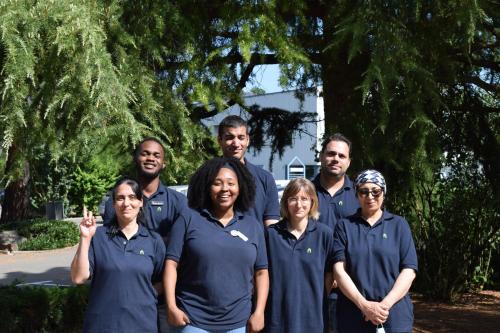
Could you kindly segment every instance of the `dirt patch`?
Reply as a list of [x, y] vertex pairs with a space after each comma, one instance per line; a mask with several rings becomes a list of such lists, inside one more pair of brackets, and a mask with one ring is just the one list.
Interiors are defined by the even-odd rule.
[[477, 294], [465, 294], [457, 303], [451, 304], [426, 301], [419, 295], [412, 295], [414, 306], [415, 323], [414, 332], [419, 333], [439, 333], [458, 332], [465, 333], [500, 332], [500, 291], [484, 291]]

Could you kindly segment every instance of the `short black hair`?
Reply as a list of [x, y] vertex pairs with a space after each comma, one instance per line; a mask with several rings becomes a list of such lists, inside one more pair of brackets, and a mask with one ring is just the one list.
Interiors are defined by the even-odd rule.
[[163, 144], [158, 138], [154, 137], [147, 137], [143, 139], [135, 146], [134, 153], [133, 157], [135, 162], [138, 156], [139, 156], [141, 152], [141, 148], [142, 144], [148, 141], [152, 141], [155, 142], [161, 146], [163, 152], [163, 156], [165, 156], [165, 148]]
[[232, 128], [245, 127], [245, 128], [248, 134], [248, 123], [239, 116], [235, 115], [230, 115], [226, 117], [220, 122], [218, 129], [218, 138], [222, 138], [225, 129], [228, 128]]
[[[143, 198], [143, 194], [142, 189], [139, 183], [134, 177], [125, 176], [118, 179], [112, 189], [111, 194], [111, 199], [113, 200], [113, 204], [116, 200], [116, 195], [117, 189], [120, 185], [125, 184], [131, 188], [135, 195], [137, 199], [142, 200]], [[143, 207], [139, 211], [137, 218], [137, 223], [146, 227], [147, 225], [146, 218], [144, 214]], [[111, 222], [111, 235], [116, 235], [119, 230], [118, 227], [118, 223], [116, 213]]]
[[349, 156], [351, 156], [352, 142], [348, 139], [343, 134], [339, 133], [335, 133], [327, 137], [323, 140], [321, 152], [322, 153], [324, 152], [328, 144], [333, 141], [339, 141], [344, 142], [347, 144], [349, 151]]
[[253, 206], [255, 195], [255, 183], [253, 177], [244, 164], [234, 157], [216, 157], [204, 163], [193, 175], [190, 180], [187, 197], [188, 197], [188, 205], [193, 209], [200, 211], [204, 209], [209, 209], [213, 206], [210, 196], [210, 188], [221, 168], [226, 167], [233, 170], [237, 177], [239, 188], [239, 194], [234, 204], [234, 208], [241, 212], [246, 212]]

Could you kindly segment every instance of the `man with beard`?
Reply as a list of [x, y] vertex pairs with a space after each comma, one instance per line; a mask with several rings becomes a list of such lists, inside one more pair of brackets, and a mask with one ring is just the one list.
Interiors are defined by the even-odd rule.
[[[320, 213], [319, 222], [323, 223], [330, 227], [333, 233], [337, 224], [341, 219], [356, 213], [359, 207], [359, 202], [356, 197], [355, 189], [352, 182], [346, 174], [346, 172], [350, 165], [351, 143], [345, 136], [339, 133], [335, 133], [324, 140], [320, 154], [321, 169], [319, 174], [315, 178], [313, 182], [315, 186], [319, 202], [319, 209]], [[336, 305], [338, 294], [337, 285], [330, 272], [325, 279], [327, 285], [331, 286], [331, 291], [329, 297], [329, 304], [328, 315], [324, 316], [330, 319], [328, 325], [330, 332], [337, 333], [337, 326]]]
[[277, 187], [274, 179], [271, 173], [259, 167], [252, 164], [245, 158], [245, 154], [249, 145], [250, 137], [248, 133], [247, 123], [240, 117], [235, 115], [231, 115], [224, 118], [219, 125], [218, 130], [218, 142], [221, 148], [224, 157], [234, 157], [241, 161], [252, 175], [255, 182], [255, 198], [253, 207], [249, 211], [257, 220], [266, 226], [278, 222], [280, 215], [280, 208]]
[[[142, 140], [136, 147], [133, 158], [137, 173], [137, 179], [142, 189], [143, 195], [143, 209], [148, 228], [159, 233], [166, 244], [173, 224], [187, 206], [187, 198], [180, 193], [164, 186], [160, 180], [159, 176], [161, 172], [165, 167], [164, 154], [164, 148], [161, 142], [157, 139], [153, 137], [149, 137]], [[163, 287], [157, 288], [158, 296], [158, 322], [159, 332], [164, 333], [168, 332], [167, 319]], [[113, 206], [113, 200], [107, 200], [103, 217], [103, 224], [111, 222], [115, 214]]]
[[[185, 196], [178, 192], [168, 188], [161, 183], [159, 176], [161, 172], [165, 167], [164, 156], [164, 149], [162, 144], [157, 138], [149, 137], [142, 140], [136, 147], [134, 154], [134, 162], [137, 173], [137, 178], [143, 191], [143, 208], [146, 219], [148, 228], [157, 232], [163, 237], [164, 241], [166, 241], [173, 223], [187, 205], [187, 200]], [[112, 205], [112, 200], [107, 200], [105, 207], [105, 211], [103, 215], [103, 223], [106, 224], [111, 221], [115, 213], [114, 209]]]

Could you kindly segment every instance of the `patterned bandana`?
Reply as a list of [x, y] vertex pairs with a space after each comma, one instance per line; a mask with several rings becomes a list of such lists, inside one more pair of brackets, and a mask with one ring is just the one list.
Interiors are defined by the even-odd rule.
[[360, 173], [356, 178], [354, 182], [355, 187], [356, 189], [361, 185], [365, 183], [372, 183], [377, 185], [381, 187], [385, 195], [387, 192], [385, 180], [381, 173], [375, 170], [365, 170]]

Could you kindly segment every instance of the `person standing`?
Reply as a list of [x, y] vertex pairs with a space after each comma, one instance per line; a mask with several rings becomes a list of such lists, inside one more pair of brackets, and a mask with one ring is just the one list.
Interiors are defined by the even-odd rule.
[[[320, 222], [330, 227], [332, 235], [337, 224], [341, 219], [356, 213], [359, 205], [352, 182], [346, 173], [350, 165], [351, 159], [351, 142], [343, 134], [336, 133], [323, 140], [322, 149], [319, 156], [321, 165], [320, 172], [313, 181], [319, 201]], [[328, 318], [328, 327], [330, 332], [337, 333], [337, 306], [338, 292], [337, 285], [331, 274], [327, 278], [327, 283], [331, 285], [331, 291], [329, 295], [329, 299], [328, 314], [324, 316]]]
[[165, 256], [165, 244], [157, 233], [145, 227], [143, 211], [143, 194], [137, 181], [126, 177], [117, 181], [112, 191], [112, 200], [116, 215], [107, 225], [97, 228], [96, 221], [91, 212], [84, 211], [84, 216], [80, 224], [80, 241], [71, 266], [71, 278], [74, 283], [81, 284], [91, 280], [89, 301], [84, 319], [83, 332], [143, 332], [158, 333], [157, 294], [161, 287], [161, 280]]
[[339, 333], [355, 332], [364, 333], [376, 332], [377, 328], [388, 333], [408, 333], [413, 331], [413, 305], [408, 292], [416, 275], [418, 265], [415, 247], [410, 227], [405, 219], [389, 212], [383, 207], [387, 192], [386, 182], [381, 173], [375, 170], [365, 170], [359, 174], [354, 183], [357, 195], [361, 208], [358, 213], [340, 221], [334, 234], [334, 270], [336, 279], [342, 292], [339, 296], [338, 303]]
[[[152, 137], [148, 137], [139, 142], [134, 151], [133, 159], [137, 174], [138, 181], [142, 189], [143, 207], [145, 222], [146, 227], [157, 232], [161, 236], [165, 243], [167, 243], [171, 228], [176, 219], [180, 216], [183, 210], [187, 208], [187, 198], [182, 194], [165, 186], [160, 179], [160, 174], [166, 166], [164, 159], [165, 151], [161, 142], [156, 138]], [[166, 312], [164, 299], [163, 295], [158, 295], [158, 308], [160, 332], [166, 333]], [[105, 211], [103, 215], [103, 224], [107, 225], [114, 219], [116, 214], [112, 200], [107, 200], [105, 207]]]
[[[260, 226], [253, 215], [248, 213], [254, 199], [255, 187], [251, 174], [238, 159], [219, 157], [208, 161], [197, 170], [190, 180], [188, 195], [189, 209], [173, 224], [171, 240], [168, 245], [163, 279], [168, 310], [169, 332], [174, 333], [233, 333], [258, 332], [264, 328], [264, 313], [269, 287], [268, 265], [264, 235]], [[252, 296], [254, 296], [254, 302], [252, 310]]]
[[218, 130], [218, 142], [221, 148], [224, 157], [234, 157], [241, 161], [248, 169], [254, 179], [256, 188], [254, 205], [250, 211], [256, 218], [266, 226], [278, 222], [280, 215], [280, 211], [277, 187], [273, 176], [267, 171], [250, 163], [245, 156], [250, 140], [247, 123], [240, 117], [235, 115], [231, 115], [224, 118], [219, 125]]
[[283, 220], [267, 228], [266, 236], [271, 286], [268, 304], [266, 311], [266, 323], [265, 332], [276, 333], [324, 332], [324, 325], [323, 312], [326, 299], [325, 273], [332, 273], [333, 267], [333, 234], [328, 226], [317, 222], [318, 216], [318, 201], [313, 184], [308, 179], [298, 178], [291, 181], [285, 188], [281, 202], [281, 209]]

